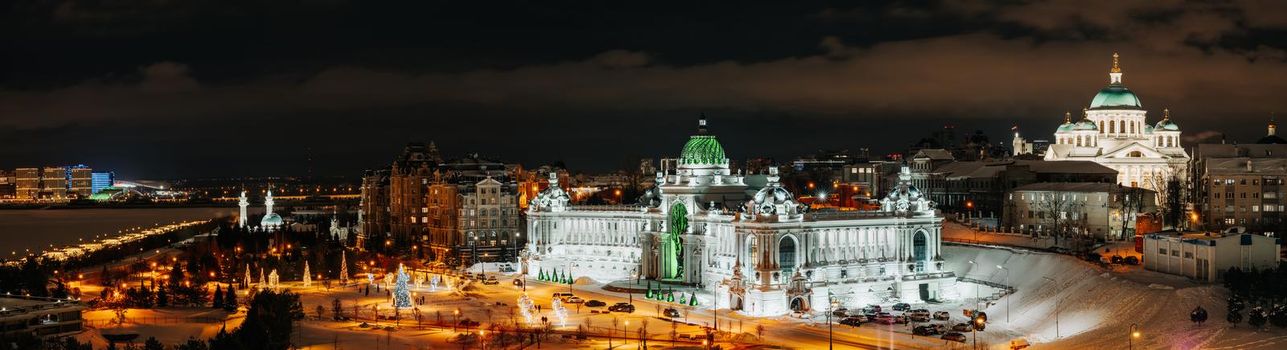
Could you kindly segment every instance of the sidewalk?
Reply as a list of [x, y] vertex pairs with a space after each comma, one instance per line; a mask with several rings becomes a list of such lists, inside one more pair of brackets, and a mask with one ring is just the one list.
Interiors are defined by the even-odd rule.
[[977, 231], [971, 228], [952, 221], [944, 221], [942, 231], [943, 241], [948, 242], [953, 242], [977, 244], [999, 245], [1030, 248], [1037, 249], [1045, 249], [1056, 245], [1052, 237], [1039, 237], [1035, 238], [1022, 234], [1015, 234], [988, 232]]

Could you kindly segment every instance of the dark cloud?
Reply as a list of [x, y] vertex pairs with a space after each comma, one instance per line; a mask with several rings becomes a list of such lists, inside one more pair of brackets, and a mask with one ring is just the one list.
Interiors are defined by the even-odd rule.
[[[895, 151], [930, 130], [907, 121], [950, 122], [995, 132], [1015, 123], [1040, 138], [1062, 118], [1063, 111], [1080, 109], [1105, 82], [1111, 53], [1122, 52], [1127, 85], [1138, 92], [1155, 120], [1165, 106], [1190, 136], [1209, 131], [1252, 138], [1269, 112], [1287, 110], [1278, 92], [1287, 88], [1284, 43], [1273, 34], [1283, 30], [1287, 15], [1262, 2], [1025, 2], [943, 1], [920, 7], [898, 2], [843, 9], [801, 5], [786, 8], [696, 9], [685, 15], [630, 12], [627, 8], [556, 9], [519, 7], [530, 15], [498, 11], [462, 15], [466, 18], [489, 16], [517, 21], [507, 25], [489, 19], [475, 25], [439, 18], [461, 12], [426, 12], [425, 28], [413, 30], [400, 24], [404, 14], [338, 3], [314, 4], [292, 30], [276, 25], [257, 28], [264, 37], [286, 40], [255, 44], [219, 42], [219, 38], [243, 38], [253, 30], [233, 30], [225, 36], [203, 33], [221, 53], [179, 42], [177, 56], [159, 48], [129, 53], [103, 52], [107, 61], [134, 62], [87, 70], [88, 58], [59, 62], [75, 69], [53, 85], [7, 67], [18, 82], [0, 89], [1, 130], [17, 133], [74, 128], [153, 130], [181, 133], [188, 128], [227, 133], [199, 146], [179, 138], [174, 145], [220, 160], [228, 150], [246, 151], [268, 136], [284, 147], [276, 156], [297, 154], [300, 143], [347, 160], [327, 169], [348, 174], [390, 156], [400, 142], [413, 139], [451, 139], [454, 134], [481, 132], [478, 120], [495, 120], [482, 129], [502, 136], [492, 140], [460, 139], [456, 149], [485, 148], [504, 158], [541, 162], [541, 148], [519, 147], [541, 139], [524, 131], [541, 122], [548, 130], [603, 135], [632, 130], [684, 135], [686, 129], [664, 130], [662, 125], [684, 128], [698, 111], [717, 112], [748, 139], [772, 135], [794, 145], [790, 152], [807, 152], [814, 145]], [[169, 1], [131, 9], [82, 8], [79, 2], [54, 12], [55, 23], [149, 23], [166, 29], [177, 18], [200, 22], [227, 17], [239, 21], [217, 27], [237, 29], [275, 16], [277, 5], [258, 12], [238, 6], [210, 14], [204, 10], [172, 9]], [[853, 126], [845, 142], [819, 142], [807, 131], [786, 135], [787, 124]], [[617, 168], [618, 160], [594, 160], [607, 153], [600, 146], [575, 155], [576, 143], [560, 143], [558, 157], [585, 161], [577, 167]], [[247, 156], [245, 172], [282, 172], [297, 168], [276, 163], [266, 154]], [[794, 154], [779, 148], [754, 144], [748, 152], [784, 157]], [[647, 157], [673, 153], [662, 146], [627, 147]], [[8, 44], [25, 50], [39, 39], [11, 35]], [[447, 25], [457, 37], [429, 43], [416, 36], [442, 39]], [[344, 32], [315, 27], [324, 23], [355, 30]], [[325, 126], [356, 122], [362, 125], [339, 129]], [[319, 146], [318, 137], [345, 146]], [[31, 63], [38, 70], [56, 71], [45, 63]], [[165, 14], [151, 21], [142, 15], [159, 11]], [[405, 124], [418, 127], [410, 130], [387, 131]], [[196, 165], [193, 175], [211, 171]], [[358, 23], [379, 29], [354, 29]]]

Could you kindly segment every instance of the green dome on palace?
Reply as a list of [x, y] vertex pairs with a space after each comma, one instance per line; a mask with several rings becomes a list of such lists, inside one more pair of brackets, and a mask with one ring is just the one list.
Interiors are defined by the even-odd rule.
[[1091, 103], [1090, 109], [1143, 109], [1138, 97], [1123, 85], [1119, 83], [1111, 84], [1096, 94]]
[[685, 145], [681, 154], [681, 164], [720, 165], [728, 163], [725, 154], [721, 145], [713, 135], [693, 135]]

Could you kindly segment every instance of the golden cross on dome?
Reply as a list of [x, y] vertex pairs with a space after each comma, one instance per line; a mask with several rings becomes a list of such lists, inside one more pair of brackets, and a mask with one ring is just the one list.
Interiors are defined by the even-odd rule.
[[1065, 114], [1064, 119], [1065, 123], [1070, 123], [1070, 112], [1066, 111]]
[[1088, 110], [1087, 108], [1083, 108], [1083, 119], [1088, 119]]
[[1169, 120], [1169, 108], [1164, 108], [1164, 120]]
[[1113, 62], [1112, 67], [1110, 71], [1112, 73], [1121, 73], [1122, 70], [1121, 70], [1119, 62], [1119, 54], [1115, 52], [1114, 51], [1113, 58]]

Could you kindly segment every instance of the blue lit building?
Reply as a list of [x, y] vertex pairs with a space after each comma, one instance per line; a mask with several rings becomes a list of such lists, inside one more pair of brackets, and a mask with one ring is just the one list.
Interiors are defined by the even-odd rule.
[[97, 193], [106, 188], [114, 186], [114, 172], [93, 172], [91, 176], [91, 193]]

